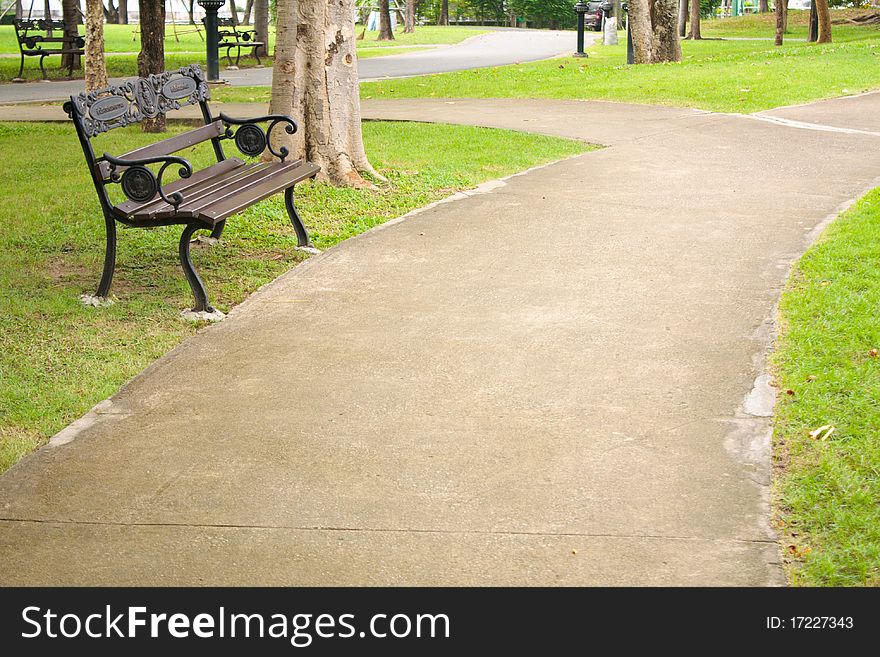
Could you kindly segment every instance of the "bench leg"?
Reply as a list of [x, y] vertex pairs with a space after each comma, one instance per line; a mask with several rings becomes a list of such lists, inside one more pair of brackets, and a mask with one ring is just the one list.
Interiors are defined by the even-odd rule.
[[116, 223], [113, 217], [105, 215], [106, 240], [105, 255], [102, 276], [95, 296], [104, 299], [109, 298], [109, 293], [114, 275], [116, 254], [117, 237], [116, 236]]
[[181, 264], [188, 282], [194, 295], [195, 303], [193, 311], [213, 313], [215, 309], [209, 304], [207, 292], [203, 282], [194, 268], [190, 256], [190, 242], [194, 233], [198, 230], [207, 229], [207, 226], [199, 223], [187, 224], [182, 234], [179, 245], [179, 255]]
[[25, 62], [25, 58], [24, 54], [21, 55], [21, 60], [20, 67], [17, 78], [22, 78], [24, 64]]
[[39, 65], [41, 70], [42, 76], [42, 77], [45, 81], [47, 78], [47, 74], [44, 67], [44, 60], [47, 55], [46, 56], [45, 54], [40, 56]]
[[212, 230], [210, 237], [214, 239], [220, 239], [224, 230], [226, 221], [225, 220], [215, 224]]
[[258, 66], [261, 66], [262, 64], [258, 53], [259, 47], [255, 47], [252, 49], [252, 53], [256, 60]]
[[296, 210], [294, 202], [294, 187], [290, 187], [285, 190], [285, 206], [298, 239], [298, 246], [303, 247], [313, 247], [305, 227], [301, 219]]
[[235, 67], [239, 67], [241, 52], [241, 46], [237, 46], [237, 53], [235, 63]]

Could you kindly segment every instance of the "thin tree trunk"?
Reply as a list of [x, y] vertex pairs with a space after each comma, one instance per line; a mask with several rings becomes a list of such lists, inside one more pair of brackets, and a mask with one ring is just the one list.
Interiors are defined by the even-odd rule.
[[769, 0], [759, 0], [759, 13], [767, 13], [770, 11], [769, 8]]
[[195, 23], [194, 8], [195, 0], [190, 0], [186, 5], [187, 9], [189, 24], [193, 25], [197, 24]]
[[44, 17], [47, 21], [51, 19], [51, 9], [50, 0], [44, 0]]
[[[143, 78], [150, 74], [160, 73], [164, 71], [164, 40], [165, 18], [165, 0], [139, 0], [141, 48], [137, 58], [138, 64], [138, 75]], [[156, 118], [142, 120], [141, 125], [144, 132], [163, 132], [165, 128], [165, 114], [159, 114]]]
[[416, 0], [406, 0], [406, 10], [404, 26], [404, 33], [415, 33], [415, 28]]
[[358, 75], [354, 28], [354, 0], [277, 0], [277, 28], [270, 113], [290, 114], [299, 120], [299, 130], [293, 137], [277, 129], [273, 134], [273, 143], [287, 145], [294, 157], [304, 157], [322, 168], [322, 177], [338, 184], [360, 187], [373, 186], [361, 176], [361, 172], [378, 176], [366, 157], [362, 138]]
[[682, 58], [681, 47], [677, 30], [678, 0], [654, 0], [653, 25], [652, 62], [679, 62]]
[[118, 0], [119, 24], [128, 24], [128, 0]]
[[697, 40], [702, 39], [701, 33], [700, 16], [700, 0], [691, 0], [690, 13], [690, 31], [687, 38]]
[[776, 21], [775, 44], [777, 46], [783, 45], [784, 34], [785, 30], [785, 12], [786, 0], [775, 0], [775, 15]]
[[[79, 36], [78, 26], [80, 21], [79, 8], [79, 0], [62, 0], [62, 6], [63, 20], [65, 25], [64, 32], [65, 36], [73, 38]], [[74, 69], [81, 69], [81, 56], [73, 54], [66, 54], [62, 56], [61, 68], [69, 68], [72, 62]]]
[[269, 30], [269, 0], [253, 0], [254, 4], [254, 24], [255, 40], [267, 45], [258, 49], [258, 54], [262, 56], [268, 54]]
[[650, 63], [653, 49], [653, 35], [650, 14], [649, 0], [630, 0], [628, 4], [629, 18], [633, 44], [634, 64], [645, 64]]
[[449, 26], [449, 11], [448, 0], [442, 0], [441, 3], [440, 17], [439, 15], [438, 25], [445, 26]]
[[680, 0], [679, 2], [677, 26], [679, 36], [683, 38], [687, 33], [687, 23], [689, 7], [689, 0]]
[[245, 25], [251, 25], [251, 17], [253, 9], [254, 0], [247, 0], [244, 12], [243, 23]]
[[15, 19], [21, 20], [23, 17], [22, 3], [21, 0], [15, 0]]
[[828, 0], [815, 0], [818, 19], [818, 43], [832, 43], [831, 20]]
[[229, 0], [229, 6], [233, 23], [233, 25], [237, 26], [240, 24], [239, 19], [238, 12], [235, 4], [235, 0]]
[[784, 33], [789, 34], [788, 24], [789, 12], [788, 4], [788, 0], [783, 0], [784, 12]]
[[377, 40], [381, 41], [388, 40], [394, 40], [394, 37], [391, 26], [391, 21], [389, 5], [389, 0], [379, 0], [379, 32]]
[[85, 37], [84, 75], [87, 93], [107, 86], [107, 77], [104, 54], [104, 24], [103, 5], [101, 0], [86, 0]]

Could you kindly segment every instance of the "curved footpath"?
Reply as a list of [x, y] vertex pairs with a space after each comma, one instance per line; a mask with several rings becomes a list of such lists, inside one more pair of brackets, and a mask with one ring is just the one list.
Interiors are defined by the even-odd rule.
[[[748, 116], [607, 103], [504, 100], [366, 102], [366, 116], [471, 123], [563, 135], [605, 144], [608, 148], [539, 168], [353, 238], [292, 270], [134, 379], [117, 395], [0, 478], [0, 584], [516, 584], [763, 585], [784, 583], [767, 507], [770, 405], [763, 362], [771, 337], [774, 306], [791, 263], [842, 204], [860, 195], [880, 174], [880, 94]], [[837, 130], [808, 125], [822, 116], [833, 116]]]

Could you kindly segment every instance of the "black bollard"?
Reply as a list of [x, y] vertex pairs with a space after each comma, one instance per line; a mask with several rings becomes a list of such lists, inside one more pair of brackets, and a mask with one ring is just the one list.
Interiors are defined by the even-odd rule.
[[575, 5], [574, 9], [577, 15], [577, 50], [574, 54], [575, 57], [588, 57], [588, 55], [584, 52], [585, 14], [588, 10], [588, 6], [583, 0], [579, 0]]
[[205, 10], [206, 14], [205, 18], [207, 61], [207, 70], [208, 82], [221, 82], [220, 78], [219, 55], [218, 14], [218, 10], [225, 4], [224, 0], [197, 0], [198, 4]]

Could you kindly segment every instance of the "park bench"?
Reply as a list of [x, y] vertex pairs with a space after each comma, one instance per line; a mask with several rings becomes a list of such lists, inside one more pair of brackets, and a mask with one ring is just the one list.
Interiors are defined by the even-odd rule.
[[236, 49], [235, 67], [239, 65], [242, 49], [250, 49], [252, 55], [256, 58], [257, 64], [261, 64], [259, 50], [266, 46], [265, 42], [255, 41], [256, 35], [255, 30], [248, 30], [236, 25], [231, 17], [218, 17], [218, 33], [219, 41], [218, 46], [221, 50], [225, 48], [227, 62], [232, 66], [231, 50]]
[[[43, 60], [50, 55], [84, 55], [85, 39], [81, 36], [69, 36], [65, 34], [65, 24], [61, 21], [38, 19], [29, 20], [15, 20], [14, 24], [21, 58], [20, 67], [17, 78], [21, 79], [23, 72], [26, 57], [39, 57], [39, 64], [43, 79], [47, 78]], [[68, 77], [72, 77], [75, 58], [71, 57], [68, 69]], [[57, 32], [60, 36], [53, 36]]]
[[[71, 96], [63, 108], [73, 121], [93, 180], [105, 221], [107, 242], [102, 276], [96, 295], [99, 301], [107, 299], [114, 274], [116, 251], [116, 221], [128, 227], [145, 228], [172, 225], [185, 225], [179, 244], [180, 262], [195, 299], [194, 312], [214, 313], [204, 286], [190, 259], [190, 241], [196, 230], [210, 230], [212, 238], [219, 238], [228, 217], [280, 192], [284, 192], [285, 204], [300, 247], [311, 247], [309, 237], [294, 205], [294, 186], [302, 180], [315, 177], [321, 168], [313, 164], [290, 158], [287, 147], [276, 148], [270, 139], [273, 129], [282, 125], [287, 134], [294, 134], [297, 126], [292, 118], [282, 115], [270, 115], [245, 119], [232, 118], [222, 113], [214, 117], [208, 104], [209, 90], [204, 74], [198, 64], [133, 80], [97, 91]], [[118, 156], [105, 153], [96, 157], [91, 140], [99, 134], [193, 104], [200, 105], [204, 125]], [[200, 170], [175, 153], [207, 141], [211, 142], [217, 162]], [[248, 161], [235, 157], [226, 157], [222, 145], [230, 139], [244, 157], [259, 158], [267, 150], [273, 157], [272, 161]], [[117, 183], [127, 200], [114, 204], [107, 189]], [[178, 171], [179, 179], [163, 185], [163, 173], [172, 167]], [[268, 123], [265, 131], [259, 124]]]

